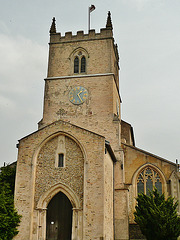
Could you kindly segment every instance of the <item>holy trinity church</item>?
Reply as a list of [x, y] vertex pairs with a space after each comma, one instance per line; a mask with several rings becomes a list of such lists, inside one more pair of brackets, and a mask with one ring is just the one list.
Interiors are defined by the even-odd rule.
[[38, 123], [38, 130], [20, 140], [18, 146], [18, 153], [15, 195], [15, 205], [18, 211], [22, 216], [19, 233], [14, 239], [19, 240], [122, 240], [142, 238], [138, 236], [138, 231], [133, 216], [138, 192], [146, 192], [154, 186], [166, 196], [171, 195], [176, 199], [180, 200], [180, 177], [178, 165], [136, 147], [133, 132], [132, 126], [121, 119], [121, 98], [119, 92], [119, 58], [118, 49], [113, 37], [113, 29], [110, 12], [108, 15], [106, 27], [101, 29], [99, 34], [93, 30], [89, 30], [88, 35], [79, 30], [75, 36], [70, 32], [66, 32], [64, 36], [57, 32], [54, 17], [50, 30], [48, 73], [45, 82], [43, 119]]

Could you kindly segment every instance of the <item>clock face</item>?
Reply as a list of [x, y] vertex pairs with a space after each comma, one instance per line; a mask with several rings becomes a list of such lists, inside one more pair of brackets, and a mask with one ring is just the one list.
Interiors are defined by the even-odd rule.
[[69, 93], [69, 98], [70, 102], [77, 105], [82, 104], [86, 100], [88, 96], [88, 92], [84, 87], [78, 86], [76, 87], [74, 87]]

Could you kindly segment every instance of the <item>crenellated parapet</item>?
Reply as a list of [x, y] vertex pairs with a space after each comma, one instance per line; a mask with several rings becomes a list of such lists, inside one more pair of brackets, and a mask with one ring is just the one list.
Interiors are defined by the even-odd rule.
[[64, 36], [61, 36], [61, 33], [51, 32], [50, 33], [50, 44], [57, 43], [61, 43], [72, 41], [84, 41], [95, 40], [102, 39], [113, 38], [113, 33], [111, 29], [106, 28], [102, 28], [101, 30], [100, 28], [100, 33], [96, 33], [94, 29], [89, 30], [89, 33], [87, 34], [84, 33], [84, 31], [77, 31], [77, 34], [75, 35], [72, 34], [72, 32], [66, 32]]

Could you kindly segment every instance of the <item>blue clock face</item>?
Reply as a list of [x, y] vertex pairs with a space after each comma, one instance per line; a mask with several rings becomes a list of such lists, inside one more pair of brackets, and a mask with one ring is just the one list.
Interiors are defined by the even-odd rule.
[[70, 102], [77, 105], [82, 104], [86, 100], [88, 96], [88, 92], [84, 87], [78, 86], [76, 87], [74, 87], [69, 93], [69, 98]]

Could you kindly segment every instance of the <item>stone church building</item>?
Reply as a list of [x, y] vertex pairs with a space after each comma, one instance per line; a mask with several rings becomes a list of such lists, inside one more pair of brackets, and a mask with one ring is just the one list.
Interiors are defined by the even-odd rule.
[[175, 199], [180, 200], [180, 177], [178, 164], [173, 163], [136, 147], [132, 126], [121, 119], [121, 99], [119, 91], [119, 59], [118, 50], [113, 37], [113, 29], [110, 12], [108, 12], [106, 27], [101, 29], [99, 34], [92, 30], [85, 34], [79, 30], [75, 36], [70, 32], [66, 32], [64, 36], [57, 32], [54, 17], [50, 30], [48, 73], [45, 82], [43, 119], [38, 123], [38, 130], [19, 140], [15, 194], [15, 205], [18, 211], [22, 216], [18, 235], [14, 238], [18, 240], [120, 240], [135, 239], [133, 232], [137, 233], [133, 216], [138, 192], [146, 193], [155, 186], [159, 191], [167, 196], [172, 195]]

